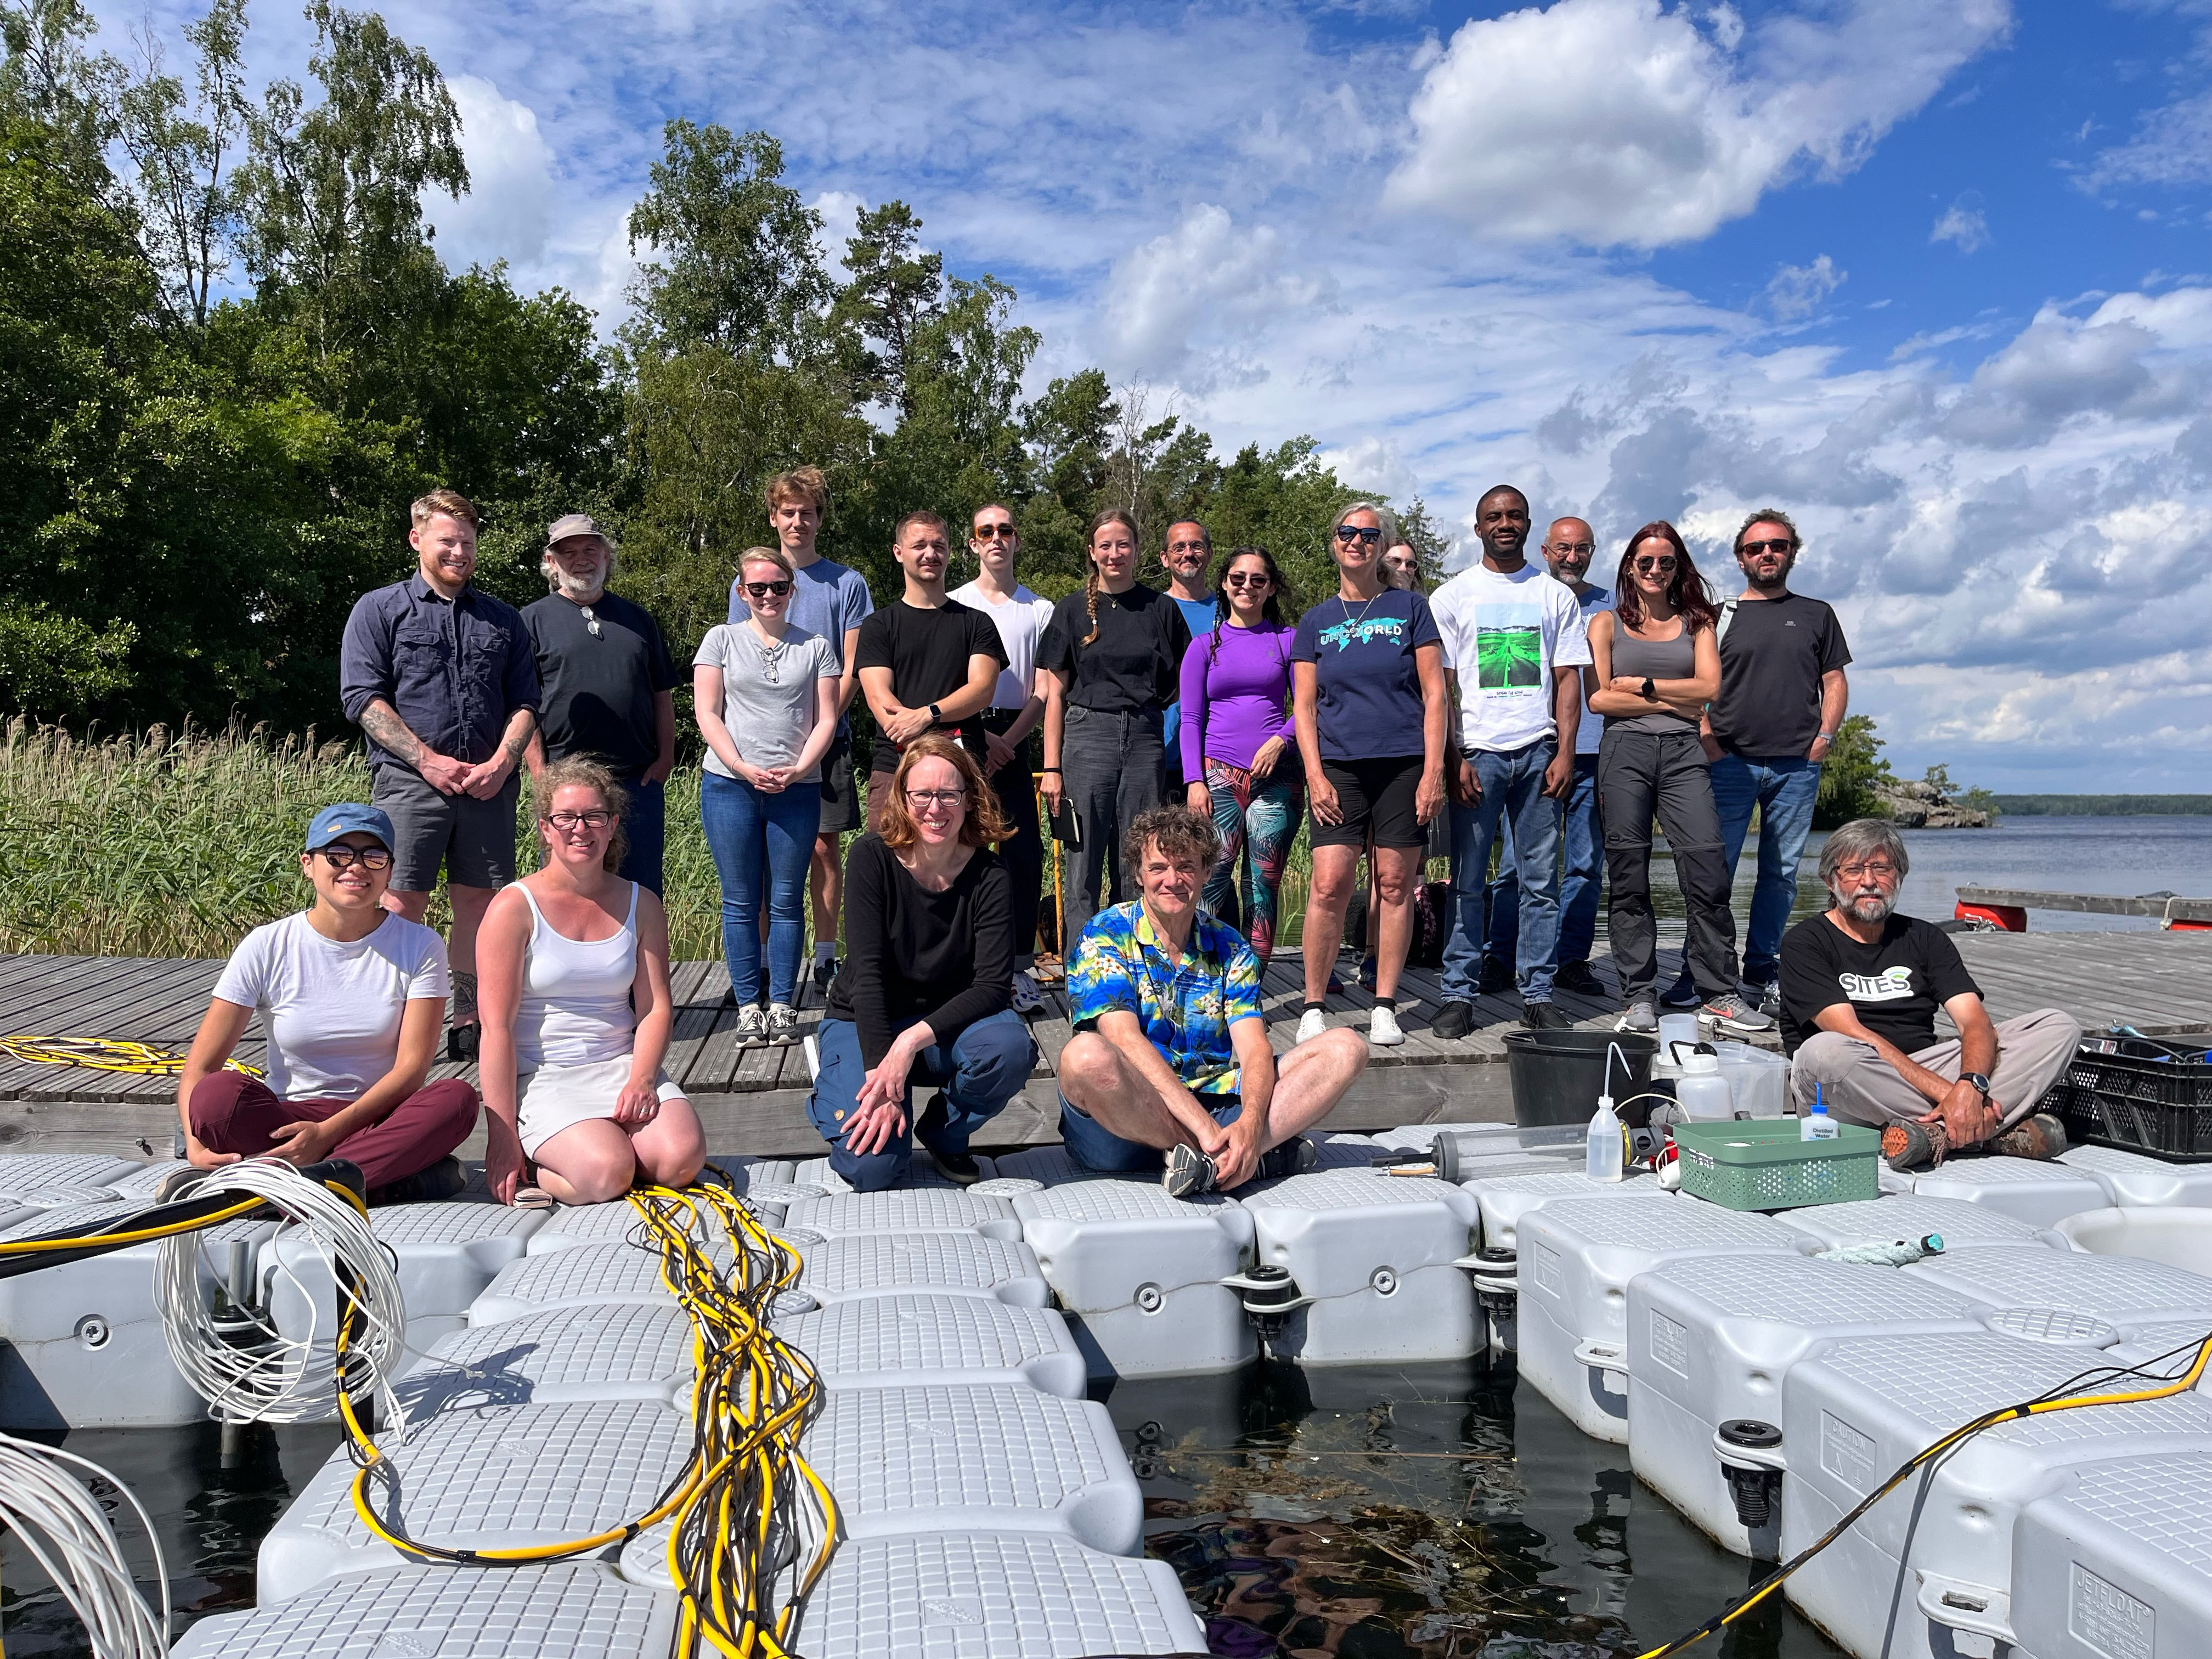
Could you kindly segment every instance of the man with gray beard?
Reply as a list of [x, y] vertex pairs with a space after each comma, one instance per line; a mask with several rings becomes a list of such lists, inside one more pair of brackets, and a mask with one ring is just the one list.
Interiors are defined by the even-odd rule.
[[[1825, 1108], [1838, 1120], [1880, 1129], [1883, 1157], [1893, 1170], [1906, 1170], [1938, 1165], [1948, 1152], [1969, 1149], [2047, 1160], [2066, 1149], [2066, 1134], [2057, 1118], [2034, 1110], [2076, 1049], [2081, 1030], [2070, 1015], [2048, 1008], [1994, 1024], [1951, 937], [1933, 924], [1895, 913], [1894, 896], [1910, 866], [1905, 844], [1887, 821], [1861, 818], [1833, 831], [1822, 849], [1820, 872], [1832, 906], [1789, 930], [1778, 952], [1784, 1048], [1793, 1056], [1791, 1093], [1799, 1114], [1808, 1112], [1817, 1087]], [[1936, 1042], [1935, 1014], [1941, 1008], [1959, 1036]]]
[[606, 590], [616, 567], [616, 542], [590, 516], [566, 515], [550, 526], [541, 570], [552, 591], [521, 611], [535, 647], [543, 697], [539, 724], [526, 757], [534, 784], [548, 762], [580, 754], [599, 758], [613, 770], [629, 797], [622, 827], [628, 844], [618, 873], [661, 893], [665, 836], [663, 786], [675, 763], [675, 722], [672, 692], [679, 678], [657, 623], [643, 608]]

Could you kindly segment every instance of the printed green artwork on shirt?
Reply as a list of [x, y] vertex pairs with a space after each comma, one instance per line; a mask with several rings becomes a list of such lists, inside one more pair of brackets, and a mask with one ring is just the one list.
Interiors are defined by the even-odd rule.
[[1478, 688], [1484, 690], [1537, 688], [1542, 685], [1542, 636], [1540, 626], [1516, 626], [1496, 627], [1477, 624]]

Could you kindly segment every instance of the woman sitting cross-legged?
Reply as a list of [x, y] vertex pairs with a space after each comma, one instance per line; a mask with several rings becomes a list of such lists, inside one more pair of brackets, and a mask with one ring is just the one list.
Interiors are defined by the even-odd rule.
[[830, 1168], [859, 1191], [882, 1190], [901, 1179], [910, 1163], [909, 1091], [917, 1081], [938, 1089], [911, 1129], [951, 1180], [965, 1185], [981, 1172], [967, 1149], [971, 1134], [1024, 1086], [1036, 1056], [1026, 1024], [1010, 1010], [1014, 945], [1010, 884], [1004, 866], [986, 846], [1012, 833], [976, 763], [963, 746], [933, 733], [915, 739], [902, 753], [880, 832], [859, 840], [848, 855], [845, 875], [846, 962], [830, 991], [817, 1038], [819, 1063], [809, 1115], [830, 1146]]
[[[658, 896], [614, 874], [624, 852], [619, 830], [624, 792], [599, 763], [571, 757], [546, 767], [538, 804], [539, 832], [548, 853], [544, 867], [502, 890], [489, 909], [478, 947], [479, 1002], [484, 1023], [479, 1062], [489, 1128], [486, 1179], [501, 1202], [539, 1201], [538, 1192], [565, 1203], [587, 1204], [620, 1198], [638, 1179], [679, 1188], [695, 1180], [704, 1161], [703, 1132], [689, 1101], [661, 1070], [673, 1024], [665, 915]], [[524, 1158], [536, 1163], [538, 1188], [521, 1187]]]
[[[475, 1127], [477, 1091], [459, 1079], [428, 1083], [449, 990], [447, 951], [436, 933], [382, 908], [390, 879], [394, 829], [386, 813], [374, 806], [343, 803], [322, 809], [311, 823], [300, 862], [314, 896], [309, 908], [252, 930], [234, 951], [217, 983], [181, 1075], [178, 1100], [191, 1164], [205, 1170], [256, 1155], [273, 1155], [302, 1166], [338, 1156], [361, 1166], [373, 1203], [449, 1197], [464, 1184], [459, 1165], [448, 1158]], [[256, 1010], [263, 1014], [267, 1040], [266, 1081], [225, 1067]]]

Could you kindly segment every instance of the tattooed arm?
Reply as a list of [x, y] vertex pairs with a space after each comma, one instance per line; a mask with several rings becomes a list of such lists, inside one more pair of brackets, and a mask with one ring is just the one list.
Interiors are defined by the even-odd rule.
[[444, 794], [463, 793], [471, 769], [465, 763], [434, 750], [410, 730], [389, 702], [380, 697], [372, 700], [362, 713], [359, 722], [363, 732], [391, 754], [412, 768]]
[[516, 709], [510, 716], [499, 748], [492, 758], [471, 767], [465, 767], [466, 793], [476, 799], [488, 799], [496, 794], [523, 759], [531, 744], [536, 727], [534, 711], [526, 708]]

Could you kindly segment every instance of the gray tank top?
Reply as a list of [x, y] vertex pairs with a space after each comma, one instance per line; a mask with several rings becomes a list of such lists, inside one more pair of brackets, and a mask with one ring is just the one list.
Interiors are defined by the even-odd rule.
[[[1616, 677], [1650, 678], [1656, 680], [1687, 679], [1695, 674], [1694, 637], [1686, 623], [1679, 637], [1663, 642], [1641, 639], [1631, 635], [1626, 626], [1616, 623], [1612, 650], [1612, 669]], [[1697, 721], [1669, 708], [1630, 716], [1607, 716], [1607, 728], [1663, 733], [1697, 730]]]

